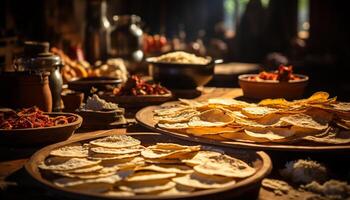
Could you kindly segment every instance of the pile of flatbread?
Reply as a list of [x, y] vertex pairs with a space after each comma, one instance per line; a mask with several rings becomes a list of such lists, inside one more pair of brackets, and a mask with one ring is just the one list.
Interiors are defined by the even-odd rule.
[[96, 193], [111, 196], [160, 195], [186, 195], [198, 191], [232, 186], [237, 182], [242, 180], [255, 174], [256, 170], [246, 162], [228, 155], [220, 150], [215, 150], [198, 145], [194, 146], [187, 146], [174, 143], [158, 143], [146, 147], [142, 145], [140, 141], [132, 137], [124, 135], [114, 135], [93, 140], [85, 143], [74, 143], [51, 151], [49, 156], [38, 166], [43, 177], [51, 181], [57, 186], [88, 193]]
[[209, 99], [204, 102], [200, 102], [192, 100], [180, 99], [180, 103], [164, 106], [153, 111], [153, 118], [157, 123], [157, 128], [218, 140], [232, 140], [244, 142], [259, 143], [286, 143], [305, 142], [315, 144], [326, 144], [331, 145], [346, 144], [350, 144], [350, 103], [336, 101], [336, 98], [329, 98], [329, 94], [325, 92], [318, 92], [306, 99], [288, 101], [284, 99], [266, 99], [256, 104], [232, 99]]

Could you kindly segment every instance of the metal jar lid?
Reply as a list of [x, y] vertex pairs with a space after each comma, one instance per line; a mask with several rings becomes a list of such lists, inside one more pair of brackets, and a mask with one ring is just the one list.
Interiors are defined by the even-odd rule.
[[24, 47], [24, 52], [22, 57], [16, 59], [14, 63], [17, 71], [41, 71], [50, 70], [58, 66], [62, 65], [62, 61], [59, 56], [53, 54], [49, 52], [49, 43], [47, 42], [42, 42], [26, 41]]

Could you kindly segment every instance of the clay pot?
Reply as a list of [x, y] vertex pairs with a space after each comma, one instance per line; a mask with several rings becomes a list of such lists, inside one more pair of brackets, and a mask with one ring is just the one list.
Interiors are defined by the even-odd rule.
[[15, 109], [28, 108], [26, 107], [37, 106], [42, 110], [46, 112], [52, 112], [52, 98], [50, 89], [49, 84], [49, 72], [36, 73], [22, 72], [7, 72], [0, 75], [0, 90], [2, 93], [0, 100], [0, 106]]

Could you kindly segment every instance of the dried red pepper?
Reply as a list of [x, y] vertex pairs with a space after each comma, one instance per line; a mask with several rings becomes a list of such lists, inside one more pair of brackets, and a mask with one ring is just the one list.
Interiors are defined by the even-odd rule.
[[114, 94], [118, 96], [129, 96], [148, 95], [162, 95], [170, 93], [170, 91], [164, 87], [158, 84], [153, 84], [147, 83], [143, 80], [139, 76], [133, 75], [128, 80], [121, 88], [115, 88], [113, 91]]
[[37, 107], [30, 107], [32, 108], [27, 108], [23, 109], [17, 113], [13, 111], [0, 113], [0, 129], [15, 129], [32, 128], [49, 127], [66, 124], [70, 123], [76, 120], [76, 116], [68, 116], [70, 117], [65, 116], [49, 117], [51, 116], [47, 115]]

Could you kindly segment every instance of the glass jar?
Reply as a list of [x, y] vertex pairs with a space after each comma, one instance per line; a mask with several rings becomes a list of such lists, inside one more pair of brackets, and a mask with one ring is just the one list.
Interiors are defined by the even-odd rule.
[[[141, 20], [140, 16], [132, 15], [115, 15], [113, 18], [113, 27], [110, 38], [111, 42], [111, 48], [109, 53], [110, 57], [117, 58], [122, 58], [127, 61], [132, 62], [141, 62], [144, 55], [142, 49], [142, 40], [143, 32], [140, 26]], [[130, 64], [128, 68], [130, 71]]]

